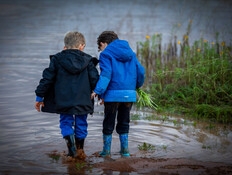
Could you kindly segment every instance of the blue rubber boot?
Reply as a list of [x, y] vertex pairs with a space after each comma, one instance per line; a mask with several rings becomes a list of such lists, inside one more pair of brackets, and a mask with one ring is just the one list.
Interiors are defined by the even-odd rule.
[[128, 133], [124, 133], [126, 134], [120, 134], [119, 136], [121, 144], [121, 148], [120, 152], [122, 157], [129, 157], [130, 155], [128, 148]]
[[74, 135], [67, 135], [69, 136], [65, 136], [64, 138], [66, 142], [68, 148], [68, 152], [67, 156], [74, 157], [75, 157], [76, 151], [75, 140]]
[[112, 135], [107, 135], [103, 134], [103, 149], [100, 153], [100, 156], [105, 157], [110, 156], [111, 152], [111, 147]]

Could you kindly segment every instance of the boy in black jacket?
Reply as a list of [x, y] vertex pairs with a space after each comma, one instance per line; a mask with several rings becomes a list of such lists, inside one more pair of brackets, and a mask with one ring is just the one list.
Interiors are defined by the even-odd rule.
[[96, 62], [95, 58], [83, 52], [85, 45], [85, 37], [80, 33], [75, 31], [73, 32], [69, 32], [65, 35], [64, 42], [64, 50], [54, 55], [50, 56], [50, 63], [48, 68], [44, 69], [42, 77], [35, 91], [36, 95], [36, 99], [35, 106], [36, 110], [40, 112], [42, 110], [43, 112], [56, 113], [60, 114], [60, 125], [61, 133], [67, 144], [68, 150], [68, 156], [76, 157], [84, 160], [86, 156], [83, 149], [84, 145], [84, 141], [88, 133], [87, 130], [88, 125], [87, 120], [87, 115], [93, 113], [94, 105], [91, 99], [91, 93], [95, 86], [99, 78], [99, 73], [95, 66]]

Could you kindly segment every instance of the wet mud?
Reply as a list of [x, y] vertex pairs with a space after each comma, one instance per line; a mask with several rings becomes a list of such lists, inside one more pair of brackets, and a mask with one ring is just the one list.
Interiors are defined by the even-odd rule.
[[100, 168], [104, 170], [108, 170], [120, 172], [129, 172], [129, 173], [153, 175], [155, 174], [160, 175], [166, 175], [170, 174], [183, 175], [191, 174], [198, 175], [202, 174], [201, 175], [205, 174], [210, 175], [215, 175], [224, 174], [228, 175], [232, 174], [232, 166], [227, 164], [217, 163], [203, 162], [186, 159], [162, 159], [134, 157], [130, 157], [132, 158], [126, 158], [118, 159], [114, 161], [109, 161], [95, 164], [94, 167], [96, 167]]
[[100, 158], [99, 154], [97, 152], [93, 155], [89, 156], [84, 160], [82, 160], [75, 158], [66, 157], [65, 153], [53, 152], [51, 158], [56, 155], [62, 159], [62, 163], [67, 166], [68, 174], [72, 175], [79, 174], [105, 174], [109, 175], [113, 174], [128, 175], [144, 174], [145, 175], [232, 175], [232, 165], [223, 163], [211, 162], [205, 162], [187, 159], [181, 158], [169, 158], [171, 159], [158, 158], [136, 157], [136, 154], [126, 158], [122, 157], [116, 159], [112, 159], [111, 157]]

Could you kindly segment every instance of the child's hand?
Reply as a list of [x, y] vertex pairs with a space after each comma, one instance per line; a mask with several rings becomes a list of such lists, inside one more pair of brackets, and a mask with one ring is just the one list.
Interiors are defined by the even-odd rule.
[[34, 104], [35, 109], [39, 112], [41, 111], [41, 107], [44, 107], [44, 102], [35, 102], [35, 106]]
[[91, 99], [93, 99], [98, 96], [95, 92], [92, 92], [91, 97]]
[[97, 100], [101, 100], [100, 103], [100, 105], [103, 105], [104, 103], [104, 99], [99, 99]]

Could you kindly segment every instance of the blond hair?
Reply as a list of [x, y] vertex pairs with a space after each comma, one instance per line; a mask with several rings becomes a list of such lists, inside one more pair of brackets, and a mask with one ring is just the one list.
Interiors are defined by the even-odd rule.
[[65, 48], [70, 49], [78, 48], [81, 45], [85, 45], [85, 38], [83, 34], [79, 32], [75, 31], [73, 32], [69, 32], [65, 35], [64, 40], [64, 42]]

